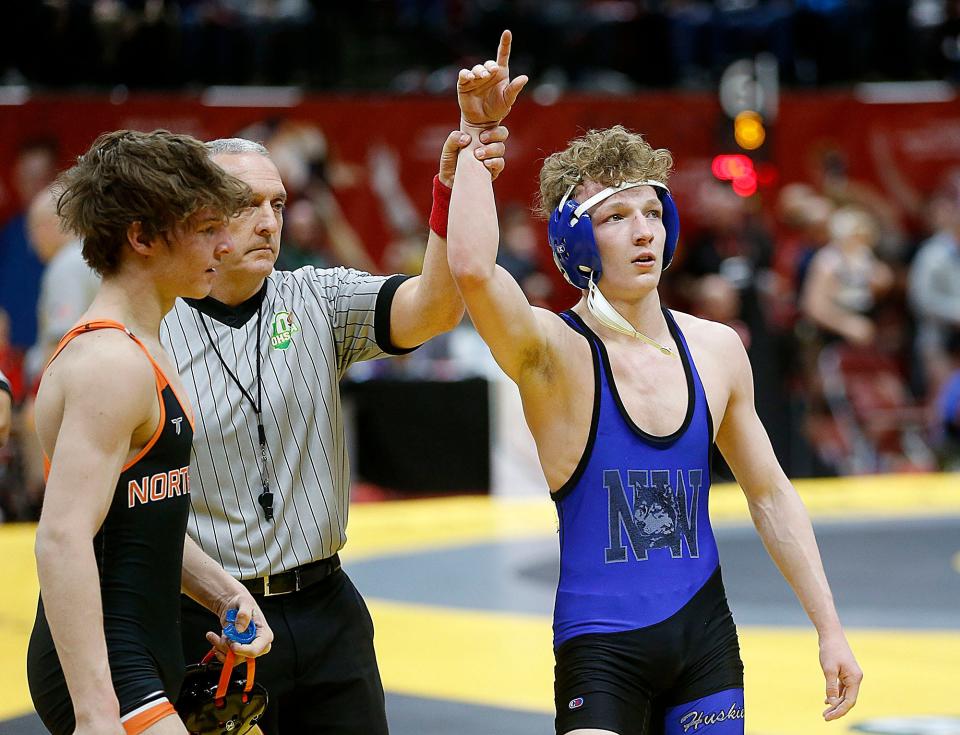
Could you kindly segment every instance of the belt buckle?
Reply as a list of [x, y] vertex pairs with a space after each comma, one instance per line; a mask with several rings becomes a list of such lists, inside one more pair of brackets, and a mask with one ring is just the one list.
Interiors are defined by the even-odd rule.
[[294, 577], [294, 588], [291, 590], [287, 590], [275, 592], [270, 591], [270, 574], [262, 576], [263, 582], [263, 597], [280, 596], [294, 592], [300, 591], [300, 579], [299, 568], [292, 570]]

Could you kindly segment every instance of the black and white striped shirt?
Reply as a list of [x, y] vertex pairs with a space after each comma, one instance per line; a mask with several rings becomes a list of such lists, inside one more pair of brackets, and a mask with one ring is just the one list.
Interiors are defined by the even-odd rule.
[[[196, 426], [191, 465], [192, 510], [188, 534], [232, 575], [243, 580], [273, 574], [333, 555], [345, 544], [350, 486], [349, 470], [338, 382], [351, 363], [399, 352], [389, 344], [389, 315], [393, 296], [404, 276], [382, 277], [343, 268], [319, 269], [307, 266], [292, 272], [276, 271], [267, 279], [263, 290], [244, 304], [230, 308], [211, 299], [189, 303], [179, 300], [161, 326], [161, 340], [174, 359], [195, 407]], [[262, 416], [266, 436], [270, 485], [274, 498], [275, 519], [267, 521], [256, 499], [261, 491], [260, 456], [255, 409], [228, 373], [228, 368], [253, 399], [257, 399], [256, 352], [261, 358]], [[258, 345], [258, 308], [261, 326]]]

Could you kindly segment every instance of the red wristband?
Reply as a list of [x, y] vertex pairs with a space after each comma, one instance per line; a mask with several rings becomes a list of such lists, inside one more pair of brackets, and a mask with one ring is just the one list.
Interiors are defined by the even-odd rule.
[[433, 199], [429, 222], [430, 229], [443, 239], [447, 236], [448, 214], [450, 201], [452, 190], [440, 181], [439, 175], [435, 175], [433, 182]]

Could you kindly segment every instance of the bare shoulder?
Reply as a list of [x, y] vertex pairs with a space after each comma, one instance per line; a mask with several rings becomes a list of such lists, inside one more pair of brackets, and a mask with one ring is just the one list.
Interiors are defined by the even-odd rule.
[[728, 350], [735, 350], [739, 352], [746, 352], [741, 339], [735, 330], [725, 324], [701, 318], [682, 312], [670, 310], [691, 348], [706, 349], [712, 351], [719, 351], [721, 355]]
[[565, 340], [571, 335], [578, 336], [576, 332], [570, 328], [564, 320], [559, 314], [548, 309], [534, 306], [532, 309], [537, 320], [546, 333], [548, 340], [552, 343], [558, 340]]
[[725, 324], [697, 317], [682, 312], [670, 310], [683, 334], [695, 360], [703, 375], [703, 369], [708, 367], [711, 374], [728, 376], [733, 382], [738, 382], [745, 377], [751, 379], [751, 371], [746, 349], [740, 336], [734, 329]]
[[155, 403], [155, 378], [152, 364], [142, 349], [126, 333], [112, 329], [105, 329], [81, 335], [73, 339], [46, 369], [43, 382], [63, 398], [79, 405], [96, 405], [101, 412], [107, 409], [110, 414], [122, 413], [132, 415], [149, 413]]

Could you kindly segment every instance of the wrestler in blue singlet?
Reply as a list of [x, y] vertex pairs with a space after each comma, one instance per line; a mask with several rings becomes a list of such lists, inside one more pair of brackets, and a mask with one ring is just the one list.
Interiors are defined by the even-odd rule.
[[595, 375], [594, 407], [586, 449], [573, 475], [553, 496], [557, 504], [560, 532], [560, 575], [554, 614], [554, 644], [557, 658], [556, 677], [557, 734], [588, 727], [612, 730], [620, 735], [676, 734], [695, 731], [709, 735], [743, 735], [742, 668], [736, 634], [722, 585], [717, 548], [708, 515], [713, 425], [704, 389], [685, 340], [671, 313], [663, 311], [679, 351], [687, 382], [688, 404], [682, 426], [670, 436], [652, 436], [635, 425], [623, 407], [603, 343], [572, 310], [560, 316], [590, 343]]

